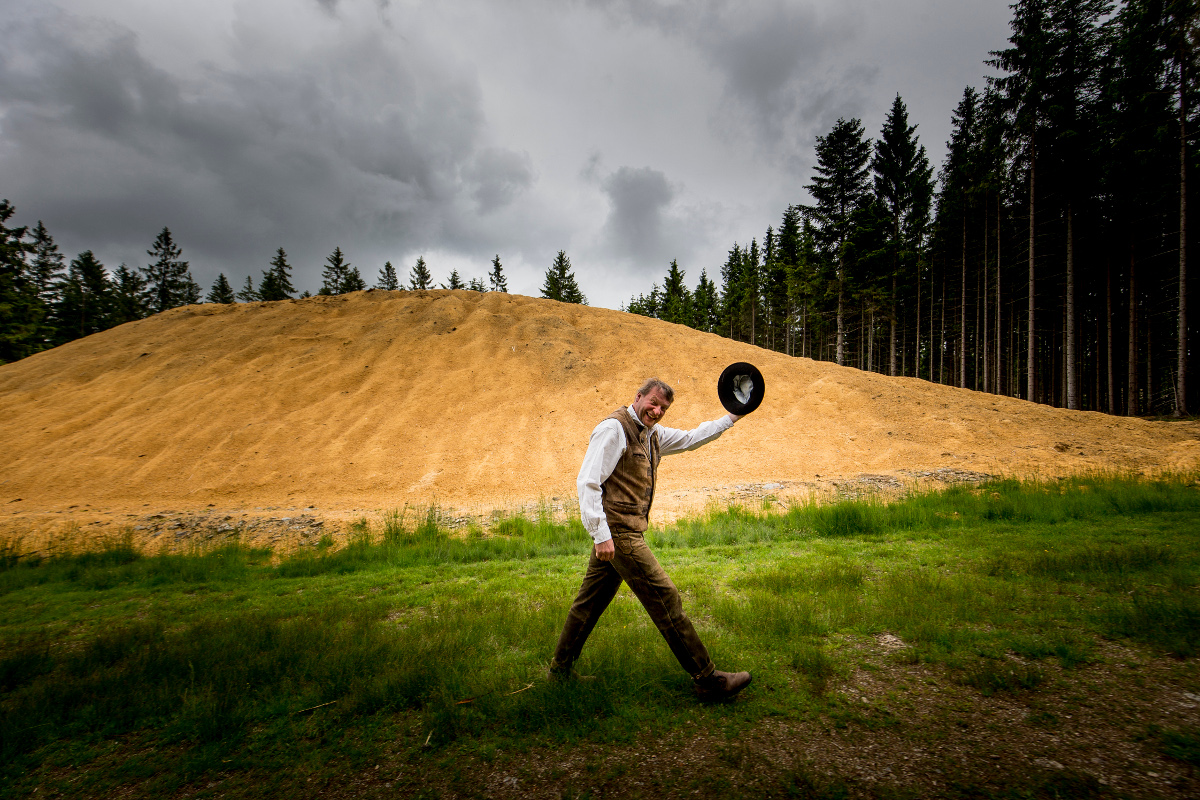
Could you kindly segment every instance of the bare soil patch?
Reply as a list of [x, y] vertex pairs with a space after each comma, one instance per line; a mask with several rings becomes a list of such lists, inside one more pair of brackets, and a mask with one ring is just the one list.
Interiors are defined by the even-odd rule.
[[[897, 638], [884, 633], [873, 642], [858, 642], [860, 668], [827, 687], [828, 707], [807, 720], [766, 719], [748, 728], [705, 729], [693, 723], [664, 737], [644, 736], [627, 744], [535, 748], [525, 752], [447, 757], [439, 770], [437, 754], [419, 757], [421, 731], [348, 785], [322, 785], [320, 796], [349, 797], [436, 790], [443, 798], [685, 797], [968, 797], [972, 796], [1186, 798], [1200, 796], [1200, 778], [1192, 765], [1165, 757], [1151, 731], [1200, 727], [1200, 676], [1194, 663], [1164, 658], [1105, 642], [1095, 662], [1066, 670], [1045, 662], [1046, 682], [1035, 690], [985, 696], [957, 681], [946, 667], [904, 661]], [[753, 684], [746, 695], [800, 690], [802, 675], [791, 686]]]

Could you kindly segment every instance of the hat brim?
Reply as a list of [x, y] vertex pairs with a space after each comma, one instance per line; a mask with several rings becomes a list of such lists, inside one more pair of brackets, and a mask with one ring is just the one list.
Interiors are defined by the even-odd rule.
[[[724, 408], [729, 412], [739, 416], [751, 413], [761, 405], [765, 394], [765, 382], [761, 373], [754, 365], [744, 362], [737, 362], [725, 368], [718, 380], [718, 396]], [[739, 388], [744, 389], [746, 379], [751, 383], [748, 395], [743, 391], [739, 392]]]

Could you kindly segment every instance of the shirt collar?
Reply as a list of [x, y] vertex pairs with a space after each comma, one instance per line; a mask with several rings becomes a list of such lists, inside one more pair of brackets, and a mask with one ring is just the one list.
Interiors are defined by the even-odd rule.
[[628, 412], [635, 422], [638, 427], [642, 430], [646, 430], [646, 426], [639, 418], [632, 404], [627, 407]]

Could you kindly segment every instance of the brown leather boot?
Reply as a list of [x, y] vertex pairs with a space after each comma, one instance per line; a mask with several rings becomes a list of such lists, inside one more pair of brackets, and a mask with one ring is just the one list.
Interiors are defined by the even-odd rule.
[[694, 690], [699, 699], [706, 701], [717, 701], [731, 698], [751, 683], [752, 678], [749, 672], [742, 672], [732, 673], [715, 670], [708, 677], [694, 679]]

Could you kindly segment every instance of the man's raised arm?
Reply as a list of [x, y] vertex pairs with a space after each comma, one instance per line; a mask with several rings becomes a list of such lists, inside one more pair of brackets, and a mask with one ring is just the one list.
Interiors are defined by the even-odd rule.
[[658, 425], [659, 446], [661, 455], [668, 455], [693, 450], [718, 438], [736, 422], [741, 417], [733, 414], [727, 414], [719, 419], [705, 422], [690, 431], [685, 431]]

